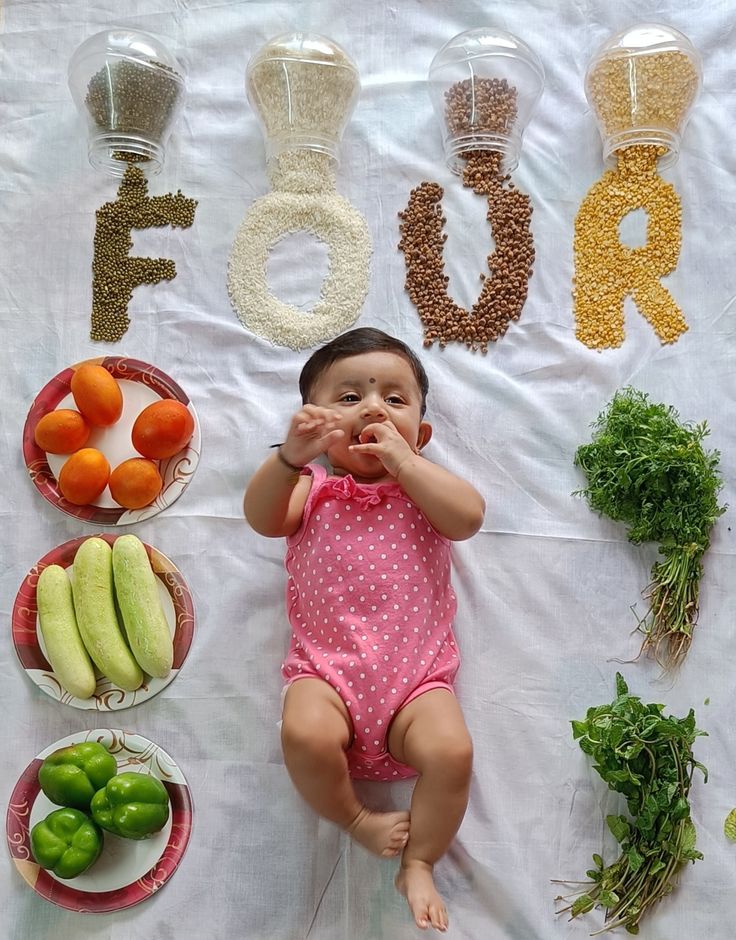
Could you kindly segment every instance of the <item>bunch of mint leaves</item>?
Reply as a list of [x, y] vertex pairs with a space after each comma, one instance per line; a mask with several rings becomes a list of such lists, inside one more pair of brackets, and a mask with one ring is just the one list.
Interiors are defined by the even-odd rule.
[[710, 543], [710, 529], [727, 507], [719, 505], [717, 497], [723, 484], [718, 471], [719, 451], [706, 451], [701, 444], [709, 432], [706, 421], [699, 424], [681, 423], [677, 411], [671, 406], [650, 402], [647, 394], [629, 387], [619, 390], [595, 422], [592, 440], [576, 450], [575, 463], [586, 475], [587, 487], [574, 493], [585, 496], [592, 510], [629, 525], [628, 538], [635, 543], [656, 541], [664, 558], [653, 565], [650, 584], [645, 593], [649, 608], [638, 624], [644, 635], [641, 652], [651, 652], [666, 671], [676, 668], [687, 654], [698, 615], [701, 560]]
[[[664, 717], [662, 704], [643, 704], [639, 697], [629, 694], [628, 687], [621, 674], [616, 673], [616, 698], [612, 703], [588, 709], [585, 721], [572, 721], [573, 735], [583, 751], [595, 761], [594, 768], [610, 788], [626, 797], [630, 819], [623, 815], [609, 815], [606, 821], [621, 850], [618, 859], [606, 867], [600, 855], [593, 854], [594, 868], [586, 872], [590, 881], [574, 901], [557, 913], [569, 912], [573, 918], [600, 905], [606, 909], [606, 925], [593, 936], [623, 926], [632, 934], [639, 933], [639, 921], [654, 905], [673, 890], [677, 873], [685, 863], [704, 857], [695, 849], [696, 835], [690, 814], [689, 794], [695, 767], [699, 769], [707, 782], [707, 769], [693, 758], [692, 746], [695, 738], [706, 733], [696, 728], [693, 709], [684, 718]], [[569, 901], [569, 897], [558, 897], [557, 901]]]

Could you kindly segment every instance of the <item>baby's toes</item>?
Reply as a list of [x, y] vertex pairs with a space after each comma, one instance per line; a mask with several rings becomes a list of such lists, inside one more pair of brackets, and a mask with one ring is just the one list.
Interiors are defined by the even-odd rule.
[[448, 924], [448, 919], [447, 912], [443, 905], [439, 905], [431, 904], [429, 907], [429, 916], [431, 925], [436, 929], [443, 932], [446, 931]]
[[419, 914], [415, 914], [415, 921], [418, 927], [425, 930], [430, 926], [430, 921], [427, 916], [423, 913]]
[[397, 838], [391, 833], [389, 835], [385, 846], [381, 853], [382, 856], [388, 858], [394, 857], [398, 855], [401, 849]]
[[389, 835], [389, 846], [393, 848], [398, 848], [402, 847], [407, 843], [409, 835], [408, 821], [406, 824], [398, 824], [394, 826]]

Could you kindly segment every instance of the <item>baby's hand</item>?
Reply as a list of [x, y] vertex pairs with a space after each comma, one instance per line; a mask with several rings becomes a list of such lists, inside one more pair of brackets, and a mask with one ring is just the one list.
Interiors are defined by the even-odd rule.
[[296, 466], [303, 466], [324, 452], [344, 436], [344, 431], [336, 427], [341, 417], [337, 411], [308, 404], [293, 416], [285, 442], [281, 446], [281, 452], [284, 459]]
[[393, 477], [397, 477], [404, 461], [411, 458], [416, 452], [400, 434], [393, 423], [389, 421], [373, 423], [364, 427], [359, 436], [360, 443], [350, 446], [350, 450], [357, 453], [371, 454], [379, 459], [388, 473]]

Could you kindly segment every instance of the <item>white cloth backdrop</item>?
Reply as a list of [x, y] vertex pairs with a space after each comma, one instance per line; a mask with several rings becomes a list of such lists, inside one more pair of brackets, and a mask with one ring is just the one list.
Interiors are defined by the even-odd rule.
[[[2, 518], [0, 689], [3, 724], [0, 792], [6, 802], [21, 771], [39, 750], [70, 732], [96, 727], [125, 727], [150, 737], [171, 753], [189, 780], [196, 805], [192, 840], [180, 868], [160, 893], [136, 908], [108, 915], [71, 914], [41, 899], [23, 882], [6, 855], [0, 887], [1, 935], [8, 938], [247, 938], [251, 940], [391, 940], [419, 936], [392, 885], [395, 863], [376, 860], [312, 814], [294, 794], [282, 762], [278, 738], [280, 661], [288, 640], [283, 601], [282, 543], [254, 535], [241, 517], [243, 487], [297, 405], [297, 376], [306, 355], [273, 346], [242, 329], [225, 290], [228, 252], [244, 213], [268, 187], [260, 129], [243, 92], [247, 59], [266, 39], [295, 27], [327, 34], [343, 45], [359, 65], [363, 91], [346, 133], [337, 189], [367, 216], [374, 243], [370, 290], [358, 323], [383, 328], [421, 350], [421, 324], [405, 292], [397, 219], [411, 188], [426, 178], [444, 185], [449, 287], [461, 304], [474, 301], [489, 244], [484, 204], [446, 171], [425, 81], [432, 56], [454, 34], [486, 24], [514, 31], [538, 52], [548, 73], [544, 95], [527, 131], [515, 182], [532, 196], [536, 262], [523, 317], [484, 357], [457, 346], [421, 352], [432, 384], [428, 411], [436, 432], [426, 455], [467, 476], [488, 499], [483, 531], [455, 550], [456, 631], [464, 658], [457, 689], [476, 745], [470, 807], [457, 840], [436, 871], [451, 913], [449, 937], [496, 940], [582, 938], [602, 923], [600, 911], [572, 924], [554, 916], [555, 877], [583, 878], [592, 853], [614, 851], [603, 817], [618, 806], [571, 738], [569, 720], [614, 696], [615, 657], [627, 658], [637, 650], [631, 611], [656, 554], [654, 546], [632, 547], [622, 527], [594, 515], [572, 492], [582, 481], [571, 460], [593, 420], [619, 386], [630, 383], [712, 427], [711, 446], [721, 449], [726, 501], [736, 504], [734, 394], [736, 268], [730, 235], [736, 218], [736, 72], [732, 4], [672, 0], [463, 2], [232, 2], [228, 0], [97, 0], [6, 0], [0, 12], [0, 189]], [[15, 594], [27, 570], [54, 545], [98, 529], [65, 516], [39, 497], [23, 465], [20, 434], [31, 401], [45, 382], [68, 364], [104, 353], [142, 358], [172, 375], [190, 394], [202, 423], [203, 455], [194, 480], [176, 504], [133, 531], [174, 559], [194, 592], [198, 617], [193, 647], [179, 678], [156, 698], [129, 711], [110, 715], [72, 710], [48, 699], [22, 672], [11, 645], [10, 620]], [[683, 246], [677, 271], [666, 281], [691, 327], [675, 346], [662, 347], [642, 317], [628, 305], [624, 347], [597, 354], [575, 341], [571, 305], [573, 222], [580, 200], [602, 171], [600, 138], [583, 90], [584, 69], [597, 46], [614, 31], [651, 19], [683, 29], [703, 54], [705, 79], [676, 167], [664, 173], [683, 197]], [[66, 85], [67, 61], [84, 38], [117, 22], [158, 33], [189, 66], [188, 99], [152, 194], [177, 190], [200, 200], [193, 229], [136, 232], [134, 253], [175, 258], [177, 279], [133, 293], [130, 330], [116, 346], [90, 342], [91, 258], [96, 209], [114, 196], [116, 183], [87, 164], [85, 135]], [[691, 798], [703, 861], [683, 871], [680, 888], [641, 926], [647, 940], [704, 935], [730, 939], [736, 919], [736, 847], [724, 839], [721, 823], [736, 801], [733, 509], [718, 522], [705, 564], [700, 622], [690, 656], [676, 681], [662, 685], [651, 662], [622, 667], [633, 691], [682, 715], [692, 706], [709, 737], [697, 741], [697, 755], [712, 771], [707, 787], [697, 777]], [[268, 272], [278, 296], [310, 306], [318, 294], [327, 251], [298, 235], [275, 250]], [[374, 786], [364, 791], [375, 806], [406, 806], [409, 786]]]

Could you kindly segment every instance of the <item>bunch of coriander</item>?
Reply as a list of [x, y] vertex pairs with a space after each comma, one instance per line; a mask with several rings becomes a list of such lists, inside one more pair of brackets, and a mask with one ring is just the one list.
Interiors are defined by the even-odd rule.
[[589, 708], [584, 721], [572, 721], [573, 735], [583, 751], [595, 761], [594, 768], [611, 789], [624, 795], [631, 820], [622, 815], [609, 815], [606, 822], [620, 846], [620, 856], [606, 867], [600, 855], [593, 855], [594, 867], [586, 873], [590, 881], [576, 899], [556, 913], [570, 912], [573, 918], [598, 906], [606, 907], [606, 925], [593, 936], [623, 926], [632, 934], [639, 933], [639, 921], [654, 905], [673, 890], [678, 872], [686, 863], [704, 857], [695, 849], [696, 835], [690, 814], [689, 796], [694, 768], [699, 768], [707, 782], [707, 769], [693, 758], [692, 746], [696, 737], [705, 733], [696, 729], [693, 709], [683, 718], [663, 715], [663, 705], [643, 704], [639, 697], [631, 695], [622, 676], [616, 673], [616, 697], [612, 704]]
[[575, 493], [586, 497], [591, 509], [629, 525], [628, 539], [635, 543], [656, 541], [664, 558], [653, 565], [650, 584], [644, 593], [650, 605], [638, 625], [644, 636], [641, 652], [651, 652], [666, 671], [677, 667], [687, 654], [698, 615], [699, 585], [703, 570], [701, 560], [709, 545], [711, 527], [727, 507], [719, 505], [717, 496], [723, 484], [718, 472], [719, 452], [703, 450], [702, 442], [709, 432], [706, 422], [695, 425], [681, 422], [674, 407], [650, 402], [646, 394], [631, 388], [620, 389], [594, 424], [593, 441], [578, 448], [574, 461], [586, 474], [588, 487]]

